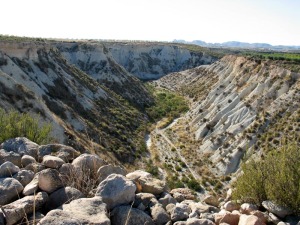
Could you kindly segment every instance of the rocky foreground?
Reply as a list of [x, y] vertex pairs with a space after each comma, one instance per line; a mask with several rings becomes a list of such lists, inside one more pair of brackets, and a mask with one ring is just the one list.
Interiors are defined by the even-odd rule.
[[105, 224], [126, 225], [155, 224], [198, 225], [228, 224], [232, 225], [289, 224], [300, 224], [298, 217], [291, 215], [292, 212], [269, 201], [263, 202], [261, 208], [251, 204], [245, 203], [241, 205], [230, 200], [230, 190], [226, 199], [217, 199], [212, 196], [206, 196], [202, 202], [198, 201], [192, 191], [186, 188], [173, 189], [169, 191], [164, 181], [155, 178], [149, 173], [139, 170], [128, 173], [121, 167], [108, 164], [97, 155], [87, 154], [81, 154], [72, 147], [58, 144], [38, 145], [25, 138], [15, 138], [6, 141], [0, 145], [0, 224]]

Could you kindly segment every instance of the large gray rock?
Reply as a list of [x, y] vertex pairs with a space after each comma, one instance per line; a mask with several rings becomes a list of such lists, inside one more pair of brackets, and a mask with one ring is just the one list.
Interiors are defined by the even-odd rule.
[[23, 155], [21, 159], [21, 163], [23, 167], [25, 167], [32, 163], [36, 163], [36, 159], [33, 157], [29, 155]]
[[80, 155], [80, 152], [77, 151], [73, 148], [72, 147], [60, 144], [49, 144], [47, 145], [43, 145], [39, 147], [38, 152], [39, 158], [43, 158], [44, 156], [54, 154], [55, 156], [60, 158], [66, 162], [70, 162], [71, 161]]
[[284, 218], [285, 216], [290, 215], [292, 214], [292, 210], [289, 209], [285, 207], [278, 205], [271, 201], [263, 201], [262, 204], [263, 207], [270, 212], [280, 217], [280, 218]]
[[137, 189], [137, 193], [142, 192], [142, 187], [139, 181], [139, 179], [144, 178], [152, 178], [152, 175], [149, 173], [141, 170], [137, 170], [127, 174], [126, 177], [127, 178], [135, 182]]
[[130, 206], [120, 206], [115, 208], [114, 208], [112, 212], [111, 213], [111, 224], [114, 225], [154, 225], [154, 223], [149, 215], [148, 215], [144, 212], [140, 210], [135, 208], [131, 208]]
[[14, 178], [20, 182], [23, 186], [24, 187], [31, 182], [34, 177], [34, 172], [29, 170], [21, 169], [23, 170], [21, 170], [12, 177]]
[[22, 184], [17, 180], [13, 178], [0, 178], [0, 205], [5, 205], [9, 203], [18, 198], [19, 194], [22, 192], [23, 188]]
[[113, 174], [109, 176], [106, 179], [100, 183], [98, 187], [96, 192], [96, 196], [101, 196], [103, 200], [107, 205], [109, 210], [117, 206], [123, 204], [128, 204], [132, 202], [134, 200], [136, 188], [135, 184], [131, 181], [127, 179], [123, 176], [118, 174]]
[[64, 204], [62, 207], [63, 211], [71, 213], [73, 216], [75, 218], [82, 222], [82, 224], [87, 223], [85, 224], [106, 225], [110, 225], [110, 221], [108, 217], [108, 214], [106, 204], [102, 201], [101, 197], [96, 197], [92, 198], [82, 198], [74, 200], [68, 204]]
[[33, 213], [34, 210], [38, 210], [39, 209], [44, 205], [48, 198], [48, 197], [47, 193], [43, 192], [39, 192], [34, 196], [27, 196], [23, 198], [11, 203], [4, 206], [3, 205], [3, 209], [5, 212], [7, 225], [15, 224], [17, 222], [23, 218], [28, 214]]
[[105, 165], [100, 167], [97, 172], [98, 181], [101, 182], [109, 176], [109, 175], [114, 174], [119, 174], [124, 176], [126, 175], [126, 171], [122, 168], [119, 166], [114, 166], [110, 164], [109, 165]]
[[165, 210], [161, 204], [156, 204], [150, 208], [151, 215], [153, 220], [156, 223], [154, 224], [161, 225], [166, 224], [169, 220], [170, 222], [170, 216]]
[[17, 153], [13, 152], [9, 152], [3, 149], [0, 149], [0, 165], [4, 163], [5, 162], [9, 161], [16, 165], [16, 166], [21, 167], [21, 155]]
[[160, 204], [162, 204], [165, 209], [167, 205], [171, 203], [175, 204], [178, 202], [168, 193], [163, 193], [161, 197], [162, 198], [158, 198], [160, 199], [158, 200]]
[[23, 195], [32, 195], [37, 192], [39, 185], [38, 186], [39, 173], [38, 173], [36, 174], [35, 174], [32, 180], [24, 187], [23, 191]]
[[42, 190], [48, 192], [46, 193], [51, 193], [62, 187], [63, 187], [63, 183], [61, 179], [57, 170], [53, 169], [45, 169], [39, 173], [38, 180], [39, 188]]
[[73, 216], [72, 213], [64, 211], [60, 209], [54, 209], [56, 210], [52, 210], [49, 212], [47, 214], [44, 218], [40, 220], [38, 224], [41, 225], [78, 225], [82, 225], [82, 221], [81, 221]]
[[83, 198], [84, 196], [80, 191], [75, 188], [71, 187], [64, 187], [57, 190], [50, 194], [49, 199], [46, 204], [45, 207], [46, 210], [49, 211], [53, 209], [55, 209], [63, 205], [64, 204], [69, 203], [69, 202], [79, 198]]
[[59, 158], [55, 156], [47, 155], [43, 157], [43, 159], [42, 164], [46, 167], [56, 169], [60, 168], [65, 162], [60, 158]]
[[186, 220], [188, 218], [191, 211], [191, 209], [185, 204], [177, 203], [173, 209], [171, 213], [171, 220], [174, 222], [182, 220]]
[[6, 161], [8, 162], [6, 162], [1, 165], [0, 166], [0, 178], [7, 177], [11, 177], [15, 174], [20, 171], [19, 167], [14, 165], [12, 162]]
[[92, 174], [96, 174], [99, 168], [107, 163], [99, 157], [99, 156], [91, 154], [83, 154], [73, 160], [72, 164], [76, 170], [78, 170], [84, 172], [88, 172]]
[[18, 138], [14, 138], [7, 140], [0, 145], [0, 147], [9, 152], [11, 152], [11, 151], [19, 154], [23, 156], [24, 155], [29, 155], [34, 157], [37, 158], [37, 154], [39, 145], [35, 143], [24, 137], [16, 137]]

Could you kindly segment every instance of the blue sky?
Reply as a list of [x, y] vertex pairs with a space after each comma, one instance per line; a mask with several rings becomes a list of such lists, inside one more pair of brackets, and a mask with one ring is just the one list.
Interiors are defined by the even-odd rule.
[[37, 37], [87, 39], [115, 39], [172, 41], [173, 39], [202, 40], [209, 42], [241, 41], [246, 42], [262, 42], [277, 45], [300, 45], [300, 0], [83, 0], [3, 0], [1, 4], [1, 12], [0, 17], [1, 21], [0, 32], [2, 34]]

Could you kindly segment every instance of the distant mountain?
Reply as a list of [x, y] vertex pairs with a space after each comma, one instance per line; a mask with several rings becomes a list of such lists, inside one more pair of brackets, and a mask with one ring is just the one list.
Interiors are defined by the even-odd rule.
[[190, 41], [180, 40], [176, 40], [176, 39], [172, 42], [178, 43], [193, 44], [198, 45], [204, 47], [211, 47], [230, 48], [234, 48], [253, 49], [263, 49], [268, 50], [285, 51], [300, 50], [300, 46], [290, 46], [278, 45], [274, 46], [267, 43], [249, 43], [245, 42], [231, 41], [220, 43], [208, 43], [204, 41], [198, 40]]

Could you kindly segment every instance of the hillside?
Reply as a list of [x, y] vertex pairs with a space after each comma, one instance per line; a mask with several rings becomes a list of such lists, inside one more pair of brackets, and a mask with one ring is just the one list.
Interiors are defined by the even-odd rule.
[[[92, 152], [108, 157], [111, 161], [118, 160], [125, 162], [132, 162], [146, 152], [144, 137], [148, 120], [144, 109], [154, 104], [152, 96], [137, 77], [148, 78], [154, 78], [164, 75], [170, 71], [177, 71], [184, 68], [189, 68], [210, 62], [216, 59], [200, 52], [195, 53], [181, 47], [160, 43], [155, 44], [143, 43], [135, 43], [129, 44], [123, 43], [88, 41], [64, 41], [41, 39], [32, 39], [1, 36], [0, 49], [0, 78], [1, 96], [0, 107], [6, 110], [16, 109], [21, 112], [29, 112], [40, 115], [42, 120], [50, 121], [53, 126], [53, 135], [57, 142], [71, 145], [78, 150]], [[139, 61], [137, 58], [144, 59]]]
[[[262, 157], [269, 151], [277, 147], [283, 140], [288, 141], [296, 140], [299, 144], [299, 113], [300, 91], [300, 74], [296, 73], [275, 65], [267, 60], [256, 61], [245, 57], [228, 55], [209, 66], [201, 66], [193, 69], [171, 74], [153, 82], [154, 86], [179, 92], [190, 100], [190, 110], [167, 128], [153, 132], [152, 145], [153, 150], [166, 165], [160, 165], [171, 169], [171, 173], [177, 174], [181, 181], [185, 179], [186, 170], [180, 162], [176, 162], [179, 156], [191, 171], [201, 178], [203, 185], [214, 187], [217, 192], [224, 183], [225, 179], [230, 180], [227, 176], [237, 171], [242, 160], [254, 155]], [[182, 167], [179, 171], [178, 166]]]

